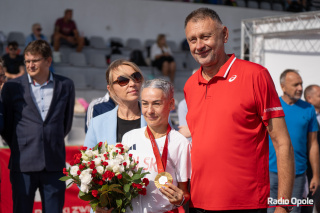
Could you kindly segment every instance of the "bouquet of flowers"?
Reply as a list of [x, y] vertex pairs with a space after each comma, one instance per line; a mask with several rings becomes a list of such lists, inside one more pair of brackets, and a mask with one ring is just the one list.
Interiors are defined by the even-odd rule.
[[74, 160], [69, 164], [72, 166], [67, 169], [65, 167], [63, 171], [66, 176], [59, 179], [63, 181], [72, 180], [70, 184], [75, 183], [80, 187], [79, 196], [81, 200], [90, 201], [90, 205], [93, 209], [95, 211], [97, 207], [101, 207], [114, 208], [112, 212], [125, 212], [128, 205], [132, 211], [133, 209], [131, 202], [133, 198], [137, 197], [139, 194], [146, 195], [146, 187], [149, 183], [148, 179], [143, 177], [147, 174], [142, 172], [143, 168], [138, 168], [137, 166], [138, 162], [133, 159], [131, 154], [128, 153], [129, 147], [120, 143], [113, 145], [108, 145], [106, 141], [105, 143], [100, 142], [92, 149], [87, 149], [87, 147], [83, 147], [80, 149], [80, 153], [74, 155]]

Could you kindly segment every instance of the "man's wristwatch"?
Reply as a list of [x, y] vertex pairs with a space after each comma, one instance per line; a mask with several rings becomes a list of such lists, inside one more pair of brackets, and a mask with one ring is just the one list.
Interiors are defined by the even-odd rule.
[[182, 206], [185, 200], [185, 198], [183, 194], [183, 198], [180, 204], [178, 205], [174, 205], [177, 207], [178, 207]]
[[285, 209], [287, 213], [289, 213], [293, 210], [293, 206], [283, 206], [280, 205], [276, 207], [281, 207]]

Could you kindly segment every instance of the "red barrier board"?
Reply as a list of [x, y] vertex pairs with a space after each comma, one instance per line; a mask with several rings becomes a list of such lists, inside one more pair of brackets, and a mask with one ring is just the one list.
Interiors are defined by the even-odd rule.
[[[13, 208], [12, 197], [12, 190], [10, 180], [10, 170], [8, 169], [8, 165], [10, 154], [10, 148], [0, 148], [0, 178], [1, 182], [0, 187], [0, 213], [11, 213]], [[78, 198], [78, 194], [79, 190], [77, 186], [74, 184], [66, 189], [65, 196], [65, 202], [63, 210], [63, 213], [90, 213], [90, 207], [88, 203]], [[66, 165], [68, 166], [73, 159], [74, 154], [78, 153], [80, 148], [79, 146], [66, 146]], [[33, 213], [42, 213], [41, 199], [40, 201], [37, 195], [34, 204]]]

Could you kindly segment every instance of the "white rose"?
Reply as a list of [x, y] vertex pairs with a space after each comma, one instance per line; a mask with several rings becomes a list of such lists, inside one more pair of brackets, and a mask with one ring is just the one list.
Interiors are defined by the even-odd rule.
[[97, 166], [96, 169], [98, 173], [102, 175], [104, 172], [104, 168], [101, 166]]
[[124, 172], [124, 168], [121, 164], [121, 166], [118, 164], [113, 167], [113, 172], [116, 173], [120, 173]]
[[93, 161], [95, 162], [95, 166], [100, 166], [101, 164], [101, 159], [99, 156], [97, 159], [96, 157]]
[[85, 169], [87, 170], [83, 170], [79, 176], [80, 180], [81, 180], [81, 184], [85, 184], [87, 185], [91, 182], [92, 178], [91, 172], [92, 174], [92, 169]]
[[106, 169], [110, 171], [112, 171], [114, 166], [118, 164], [119, 163], [114, 160], [108, 160], [107, 163], [108, 161], [108, 166], [106, 166]]
[[114, 146], [115, 145], [109, 145], [108, 148], [108, 152], [111, 152], [113, 150]]
[[85, 155], [89, 157], [90, 158], [94, 157], [93, 156], [93, 151], [91, 150], [86, 150], [85, 153]]
[[129, 146], [125, 144], [124, 146], [123, 144], [123, 148], [126, 153], [128, 151], [130, 147]]
[[79, 171], [79, 167], [77, 166], [72, 166], [70, 170], [70, 174], [73, 176], [78, 176], [77, 172]]
[[89, 161], [90, 159], [87, 155], [83, 154], [82, 153], [82, 157], [83, 161]]
[[81, 184], [80, 189], [82, 192], [87, 193], [89, 192], [89, 185], [85, 184]]
[[124, 161], [124, 157], [121, 155], [117, 155], [116, 157], [116, 161], [117, 159], [119, 163], [123, 163], [121, 162]]
[[133, 175], [132, 171], [130, 171], [126, 173], [131, 177], [133, 176]]
[[93, 152], [92, 150], [93, 156], [98, 156], [99, 155], [99, 151], [98, 150], [94, 150]]

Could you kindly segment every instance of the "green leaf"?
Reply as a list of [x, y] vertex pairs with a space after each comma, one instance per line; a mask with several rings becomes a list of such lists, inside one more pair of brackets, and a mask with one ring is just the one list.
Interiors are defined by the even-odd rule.
[[80, 196], [79, 194], [80, 199], [84, 200], [85, 201], [90, 201], [94, 199], [95, 197], [91, 194], [87, 194]]
[[109, 187], [109, 186], [110, 185], [106, 184], [104, 185], [103, 185], [100, 191], [108, 191]]
[[124, 193], [122, 190], [115, 188], [113, 190], [109, 190], [112, 191], [117, 192], [121, 194], [125, 194]]
[[71, 179], [72, 179], [72, 178], [68, 176], [63, 176], [65, 177], [62, 177], [58, 180], [62, 181], [65, 181]]
[[124, 190], [125, 192], [129, 192], [131, 184], [125, 184], [124, 186]]
[[136, 174], [132, 176], [132, 180], [136, 180], [140, 179], [140, 174]]
[[130, 181], [131, 179], [131, 177], [125, 172], [122, 173], [123, 178]]
[[91, 203], [91, 207], [95, 213], [96, 210], [96, 206], [97, 208], [98, 203], [93, 203], [92, 205]]
[[117, 199], [116, 201], [118, 209], [119, 208], [120, 208], [122, 204], [122, 200], [121, 199]]
[[107, 206], [109, 202], [108, 195], [106, 194], [102, 194], [100, 197], [101, 206], [105, 207], [106, 206]]
[[122, 207], [121, 212], [126, 212], [126, 210], [127, 209], [123, 208]]
[[137, 174], [141, 174], [141, 173], [143, 169], [143, 167], [140, 167], [137, 172]]

